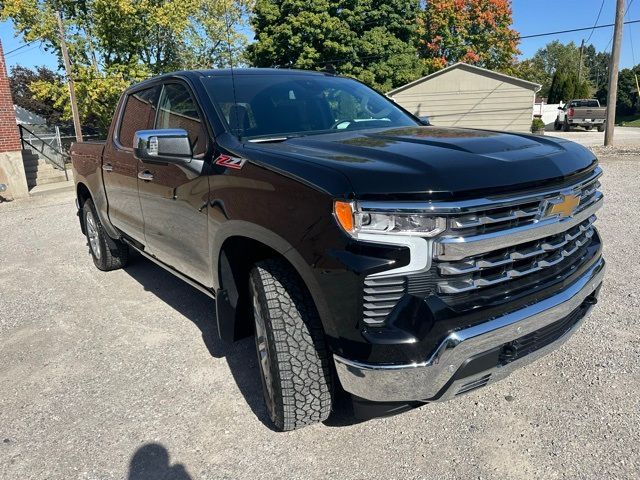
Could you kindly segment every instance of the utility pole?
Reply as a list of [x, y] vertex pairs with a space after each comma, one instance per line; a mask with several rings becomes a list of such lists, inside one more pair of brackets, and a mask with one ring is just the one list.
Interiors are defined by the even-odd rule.
[[62, 54], [67, 77], [70, 96], [71, 107], [74, 126], [77, 141], [82, 142], [83, 140], [78, 108], [75, 93], [74, 83], [70, 60], [65, 38], [65, 31], [63, 21], [60, 12], [57, 12], [56, 15], [59, 28], [61, 50]]
[[582, 40], [580, 50], [579, 70], [578, 75], [578, 84], [580, 84], [581, 80], [582, 69], [583, 63], [583, 53], [585, 40], [583, 38]]
[[606, 146], [611, 146], [613, 142], [617, 95], [618, 73], [623, 27], [625, 0], [616, 0], [616, 16], [615, 21], [613, 42], [610, 62], [606, 117], [606, 126], [604, 144]]

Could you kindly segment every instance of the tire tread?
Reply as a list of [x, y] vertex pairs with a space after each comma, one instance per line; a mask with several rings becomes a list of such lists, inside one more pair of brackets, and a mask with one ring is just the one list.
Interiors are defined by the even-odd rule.
[[272, 365], [276, 395], [276, 426], [283, 431], [291, 430], [326, 420], [331, 411], [332, 401], [332, 377], [330, 369], [330, 355], [325, 345], [324, 332], [317, 311], [309, 294], [295, 271], [284, 261], [277, 259], [269, 259], [257, 263], [252, 272], [255, 286], [261, 306], [268, 314], [265, 321], [276, 358]]

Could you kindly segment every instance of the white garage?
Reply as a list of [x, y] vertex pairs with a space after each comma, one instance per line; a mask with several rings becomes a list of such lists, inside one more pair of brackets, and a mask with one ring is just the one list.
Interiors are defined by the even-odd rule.
[[387, 95], [403, 107], [418, 116], [429, 116], [432, 124], [440, 126], [452, 126], [514, 131], [529, 131], [531, 125], [535, 95], [540, 89], [541, 85], [482, 68], [462, 63], [457, 63], [446, 68], [391, 91]]

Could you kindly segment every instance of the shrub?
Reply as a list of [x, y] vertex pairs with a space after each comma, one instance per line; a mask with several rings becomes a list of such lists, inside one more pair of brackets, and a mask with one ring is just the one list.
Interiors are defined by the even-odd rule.
[[539, 118], [534, 118], [531, 125], [531, 131], [533, 132], [546, 129], [545, 128], [545, 124], [543, 120]]

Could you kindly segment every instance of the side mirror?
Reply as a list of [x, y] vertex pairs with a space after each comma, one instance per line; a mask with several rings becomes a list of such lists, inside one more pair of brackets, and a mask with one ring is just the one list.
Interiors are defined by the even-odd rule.
[[182, 165], [187, 165], [191, 163], [193, 155], [187, 132], [182, 129], [159, 129], [155, 130], [142, 130], [135, 133], [133, 145], [135, 157], [146, 163], [164, 164], [168, 163]]
[[429, 126], [431, 125], [430, 118], [427, 116], [420, 116], [418, 118], [422, 124], [422, 125]]

